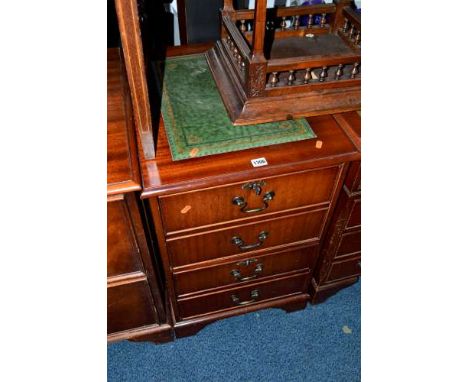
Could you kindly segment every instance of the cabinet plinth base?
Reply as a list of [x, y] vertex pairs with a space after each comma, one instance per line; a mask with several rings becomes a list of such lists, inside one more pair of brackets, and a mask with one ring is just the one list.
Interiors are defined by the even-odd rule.
[[238, 309], [221, 312], [217, 312], [212, 314], [183, 321], [176, 323], [174, 329], [177, 338], [194, 335], [206, 326], [218, 320], [252, 312], [263, 309], [272, 308], [278, 308], [282, 309], [288, 313], [294, 311], [304, 309], [307, 305], [307, 301], [311, 300], [309, 294], [301, 294], [279, 299], [242, 307]]

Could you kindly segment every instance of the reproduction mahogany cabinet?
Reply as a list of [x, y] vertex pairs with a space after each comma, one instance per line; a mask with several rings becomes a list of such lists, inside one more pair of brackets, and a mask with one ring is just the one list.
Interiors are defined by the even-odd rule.
[[[177, 337], [193, 334], [215, 320], [264, 308], [278, 307], [288, 311], [304, 308], [311, 299], [312, 276], [319, 265], [321, 247], [330, 222], [331, 216], [351, 162], [360, 160], [359, 150], [337, 120], [331, 114], [307, 119], [319, 138], [179, 161], [172, 160], [162, 118], [159, 126], [154, 160], [140, 155], [143, 189], [142, 196], [154, 222], [170, 301], [172, 319]], [[253, 168], [251, 160], [264, 157], [268, 165]]]
[[151, 245], [148, 243], [144, 228], [145, 220], [140, 208], [137, 193], [141, 188], [136, 146], [134, 139], [132, 113], [127, 85], [120, 54], [118, 49], [108, 49], [108, 114], [107, 135], [108, 143], [107, 152], [108, 156], [107, 189], [107, 242], [108, 246], [107, 259], [107, 311], [108, 341], [125, 339], [140, 340], [151, 340], [157, 342], [169, 341], [172, 337], [172, 328], [167, 322], [164, 305], [165, 297], [161, 293], [156, 271], [153, 266], [153, 260], [150, 254]]
[[[341, 190], [335, 210], [332, 217], [330, 226], [324, 240], [324, 244], [321, 251], [321, 260], [312, 280], [313, 292], [313, 302], [320, 302], [344, 287], [356, 282], [361, 272], [361, 180], [360, 173], [361, 165], [360, 161], [354, 161], [350, 165]], [[349, 112], [332, 116], [338, 121], [355, 144], [360, 149], [360, 116], [355, 112]]]

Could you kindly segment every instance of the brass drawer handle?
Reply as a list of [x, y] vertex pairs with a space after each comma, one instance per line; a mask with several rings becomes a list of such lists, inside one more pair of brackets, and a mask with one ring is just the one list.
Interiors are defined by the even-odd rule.
[[244, 213], [253, 213], [262, 211], [268, 208], [269, 206], [268, 202], [274, 199], [275, 194], [274, 190], [266, 193], [263, 197], [262, 202], [263, 200], [263, 206], [258, 208], [247, 209], [248, 206], [243, 197], [237, 196], [233, 198], [232, 203], [242, 208], [239, 210]]
[[[275, 191], [269, 191], [264, 195], [262, 199], [263, 203], [263, 207], [250, 209], [247, 209], [247, 203], [243, 197], [237, 196], [232, 199], [232, 203], [237, 206], [241, 207], [241, 212], [246, 213], [253, 213], [262, 211], [269, 207], [268, 203], [273, 199], [275, 195]], [[253, 190], [258, 197], [262, 192], [262, 187], [266, 185], [266, 181], [258, 181], [256, 182], [249, 182], [243, 185], [242, 188], [243, 189]]]
[[247, 301], [243, 301], [241, 302], [239, 297], [236, 295], [231, 295], [231, 298], [234, 304], [239, 305], [239, 306], [246, 305], [256, 302], [259, 297], [259, 291], [257, 290], [252, 290], [250, 294], [250, 295], [252, 299]]
[[243, 250], [248, 250], [259, 247], [262, 245], [268, 236], [268, 232], [267, 231], [263, 231], [259, 233], [258, 238], [258, 242], [251, 244], [246, 245], [242, 239], [240, 237], [236, 236], [232, 237], [231, 242], [235, 245], [240, 249]]
[[263, 271], [263, 266], [261, 263], [257, 265], [254, 270], [254, 274], [250, 276], [242, 277], [241, 272], [240, 270], [236, 269], [235, 269], [231, 271], [231, 275], [238, 281], [240, 282], [249, 280], [257, 278], [259, 274]]

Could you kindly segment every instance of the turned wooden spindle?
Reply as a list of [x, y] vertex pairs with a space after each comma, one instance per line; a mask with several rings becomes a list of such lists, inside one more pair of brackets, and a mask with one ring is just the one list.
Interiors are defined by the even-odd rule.
[[243, 34], [244, 33], [247, 31], [246, 21], [245, 20], [241, 20], [240, 30]]
[[271, 87], [276, 87], [276, 86], [279, 81], [278, 76], [278, 72], [272, 72], [271, 78], [270, 79], [270, 83]]
[[237, 62], [241, 67], [243, 59], [242, 58], [241, 54], [238, 54], [236, 58], [237, 60]]
[[326, 13], [322, 13], [320, 21], [320, 26], [321, 28], [325, 27], [326, 21], [326, 15], [327, 17]]
[[289, 86], [293, 84], [295, 80], [295, 74], [294, 76], [295, 71], [290, 69], [289, 74], [287, 81], [288, 81], [287, 83]]
[[307, 28], [312, 28], [313, 24], [313, 14], [310, 14], [308, 15]]
[[236, 46], [234, 46], [233, 50], [233, 54], [235, 58], [237, 58], [238, 52], [239, 52]]
[[355, 40], [355, 42], [354, 40], [355, 45], [359, 45], [360, 43], [360, 39], [361, 36], [360, 33], [359, 29], [356, 35]]
[[343, 29], [342, 27], [342, 32], [345, 34], [347, 34], [349, 26], [349, 24], [350, 24], [348, 19], [346, 17], [344, 20]]
[[240, 66], [241, 64], [241, 70], [244, 71], [245, 71], [246, 67], [246, 63], [245, 60], [242, 60]]
[[282, 30], [285, 30], [287, 25], [286, 21], [286, 17], [282, 17], [282, 20], [280, 25]]
[[354, 79], [359, 72], [358, 66], [359, 68], [359, 63], [354, 63], [353, 68], [351, 72], [350, 78], [353, 79]]
[[339, 80], [340, 78], [343, 74], [343, 64], [339, 64], [337, 69], [335, 73], [335, 80]]
[[353, 39], [353, 37], [355, 29], [355, 25], [353, 24], [352, 24], [350, 29], [349, 32], [349, 38], [352, 39]]
[[298, 30], [300, 25], [300, 17], [298, 16], [294, 16], [294, 22], [293, 24], [294, 30]]
[[322, 69], [322, 70], [319, 77], [319, 82], [324, 82], [326, 77], [327, 77], [327, 68], [328, 70], [327, 66], [323, 66]]
[[304, 84], [308, 84], [312, 78], [311, 72], [311, 68], [306, 68], [306, 72], [304, 76]]

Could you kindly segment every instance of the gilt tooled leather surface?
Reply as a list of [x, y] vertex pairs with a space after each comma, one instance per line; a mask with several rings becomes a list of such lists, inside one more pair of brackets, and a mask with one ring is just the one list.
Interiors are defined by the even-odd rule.
[[173, 160], [179, 160], [241, 150], [251, 148], [307, 139], [316, 138], [315, 134], [305, 119], [301, 119], [244, 126], [234, 126], [229, 118], [207, 63], [203, 54], [187, 56], [168, 58], [165, 65], [161, 110]]

